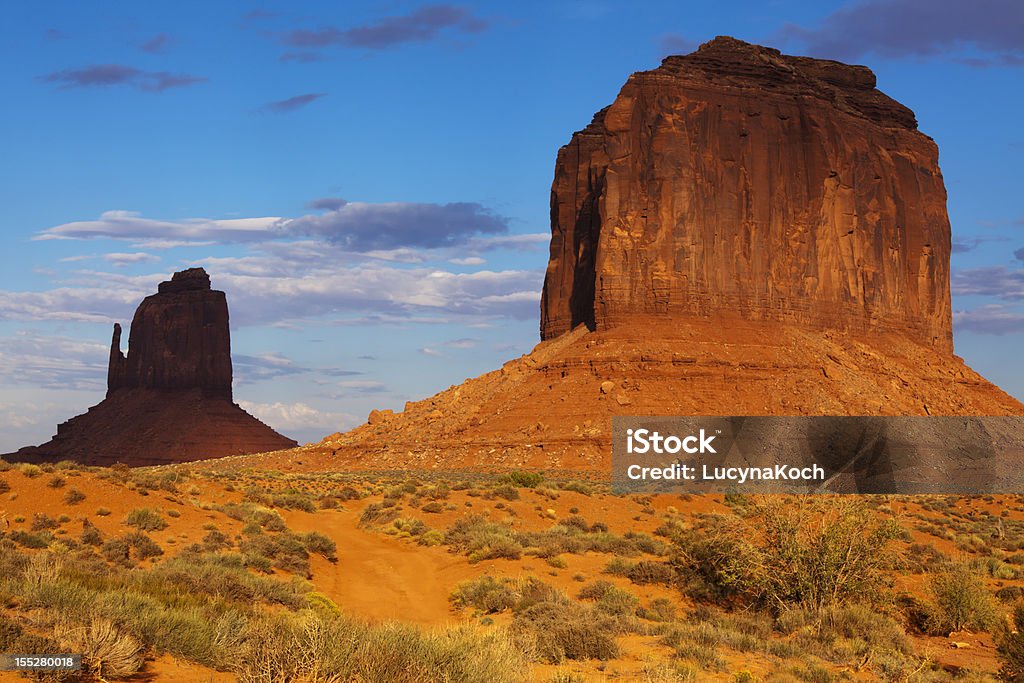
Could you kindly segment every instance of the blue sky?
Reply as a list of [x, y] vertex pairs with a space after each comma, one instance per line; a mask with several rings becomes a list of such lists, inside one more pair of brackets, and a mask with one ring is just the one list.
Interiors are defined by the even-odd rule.
[[9, 2], [0, 11], [0, 130], [3, 152], [0, 182], [0, 452], [50, 438], [57, 424], [102, 398], [111, 324], [126, 324], [139, 301], [175, 270], [201, 264], [230, 299], [237, 401], [282, 432], [306, 441], [359, 424], [371, 408], [396, 408], [494, 368], [537, 343], [539, 292], [547, 256], [549, 190], [556, 150], [614, 97], [630, 72], [656, 67], [666, 53], [686, 52], [716, 35], [731, 35], [796, 53], [867, 64], [877, 73], [880, 88], [910, 107], [939, 146], [954, 234], [953, 283], [957, 354], [1009, 392], [1024, 399], [1024, 368], [1019, 354], [1024, 330], [1024, 219], [1019, 160], [1024, 154], [1024, 5], [1014, 0], [903, 0], [856, 2], [550, 2], [541, 3], [289, 2], [245, 3]]

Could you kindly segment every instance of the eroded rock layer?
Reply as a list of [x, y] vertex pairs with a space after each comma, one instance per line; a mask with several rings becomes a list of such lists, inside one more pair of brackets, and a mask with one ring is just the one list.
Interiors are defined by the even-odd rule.
[[794, 56], [729, 38], [717, 38], [690, 55], [668, 57], [657, 70], [632, 74], [612, 105], [601, 111], [558, 152], [551, 198], [552, 242], [542, 301], [541, 337], [549, 340], [582, 323], [600, 330], [648, 314], [714, 316], [723, 312], [751, 320], [784, 321], [807, 327], [841, 329], [854, 333], [895, 332], [944, 352], [952, 351], [949, 282], [950, 230], [936, 144], [918, 130], [913, 113], [875, 88], [875, 77], [868, 68]]
[[160, 284], [158, 293], [143, 299], [132, 320], [127, 356], [121, 352], [121, 326], [115, 322], [109, 358], [107, 398], [86, 412], [59, 425], [55, 437], [41, 446], [22, 448], [13, 458], [36, 461], [72, 460], [91, 465], [109, 465], [119, 462], [131, 465], [154, 465], [274, 450], [298, 445], [244, 411], [232, 401], [232, 375], [228, 310], [225, 293], [212, 289], [208, 274], [199, 267], [175, 273], [171, 280]]

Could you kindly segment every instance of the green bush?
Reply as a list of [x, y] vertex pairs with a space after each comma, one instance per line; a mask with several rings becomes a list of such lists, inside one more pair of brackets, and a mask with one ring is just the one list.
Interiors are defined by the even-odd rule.
[[541, 602], [526, 609], [516, 615], [513, 621], [513, 628], [523, 642], [540, 660], [558, 664], [566, 659], [579, 660], [591, 659], [608, 660], [618, 658], [620, 651], [615, 639], [619, 631], [617, 619], [603, 614], [592, 608], [573, 603], [567, 605], [549, 602]]
[[933, 605], [927, 620], [927, 628], [929, 632], [943, 634], [968, 628], [973, 629], [986, 630], [992, 626], [996, 616], [994, 602], [981, 579], [964, 564], [951, 566], [948, 570], [932, 576], [929, 585], [933, 601]]
[[45, 513], [33, 513], [33, 520], [29, 529], [34, 532], [59, 528], [60, 523]]
[[520, 612], [538, 603], [545, 602], [568, 604], [568, 599], [557, 589], [533, 577], [518, 579], [503, 578], [497, 579], [486, 574], [478, 579], [460, 583], [448, 598], [457, 609], [472, 607], [484, 614], [496, 613], [508, 610]]
[[826, 500], [747, 502], [750, 513], [745, 519], [718, 517], [709, 517], [697, 528], [677, 534], [674, 540], [679, 551], [679, 565], [690, 584], [689, 592], [708, 599], [759, 603], [779, 612], [796, 606], [814, 611], [879, 596], [886, 574], [896, 559], [890, 545], [900, 534], [900, 528], [890, 519], [884, 518], [862, 501]]
[[502, 480], [515, 487], [534, 489], [544, 481], [544, 476], [538, 472], [514, 471], [504, 476]]
[[520, 495], [518, 490], [515, 486], [509, 485], [503, 485], [495, 487], [494, 491], [494, 495], [509, 501], [515, 501], [520, 499]]
[[83, 530], [79, 540], [83, 545], [99, 546], [103, 544], [102, 535], [97, 527], [87, 519], [83, 518], [82, 520]]
[[475, 514], [458, 519], [445, 534], [445, 543], [458, 551], [466, 554], [472, 564], [483, 560], [500, 558], [511, 559], [519, 559], [523, 548], [514, 537], [511, 529], [508, 525], [489, 521], [481, 515]]
[[338, 558], [336, 552], [337, 548], [335, 542], [327, 536], [318, 532], [314, 531], [303, 534], [302, 539], [308, 552], [320, 555], [331, 562], [337, 562]]
[[9, 534], [9, 538], [16, 543], [26, 548], [37, 549], [47, 548], [54, 538], [49, 532], [37, 533], [33, 533], [20, 530], [15, 530]]
[[123, 536], [109, 540], [102, 545], [100, 552], [106, 561], [127, 567], [132, 567], [140, 561], [162, 555], [164, 550], [143, 532], [132, 532]]
[[86, 495], [74, 488], [70, 488], [65, 494], [64, 499], [65, 504], [70, 505], [75, 505], [86, 499]]
[[[998, 658], [1001, 665], [1000, 672], [1001, 677], [1009, 681], [1024, 681], [1024, 602], [1018, 602], [1013, 609], [1011, 617], [1013, 628], [1002, 625], [996, 633], [996, 642]], [[4, 648], [0, 644], [0, 649]]]
[[158, 531], [167, 528], [168, 524], [158, 512], [149, 508], [136, 508], [129, 512], [124, 521], [126, 525], [135, 527], [141, 531]]
[[243, 632], [239, 656], [232, 658], [240, 682], [309, 680], [356, 681], [387, 681], [391, 683], [419, 683], [429, 681], [445, 681], [451, 683], [511, 683], [521, 681], [527, 664], [522, 654], [502, 631], [486, 631], [471, 627], [461, 627], [428, 634], [410, 625], [394, 624], [371, 626], [349, 620], [342, 616], [326, 615], [321, 612], [305, 612], [299, 615], [282, 615], [249, 623]]

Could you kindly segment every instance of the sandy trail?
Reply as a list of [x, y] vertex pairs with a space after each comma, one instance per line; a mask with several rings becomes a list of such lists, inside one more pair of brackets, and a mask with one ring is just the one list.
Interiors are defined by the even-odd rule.
[[316, 589], [331, 599], [345, 612], [373, 621], [399, 620], [427, 626], [455, 623], [461, 619], [450, 611], [448, 596], [455, 585], [480, 573], [457, 556], [449, 554], [442, 548], [427, 548], [358, 528], [358, 511], [310, 513], [292, 512], [287, 517], [288, 526], [298, 532], [319, 531], [337, 543], [338, 562], [333, 564], [319, 556], [311, 557], [311, 563]]

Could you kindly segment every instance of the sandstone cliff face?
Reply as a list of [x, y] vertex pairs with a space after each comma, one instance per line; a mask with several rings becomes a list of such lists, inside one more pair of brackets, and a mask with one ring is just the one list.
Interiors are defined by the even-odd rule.
[[208, 274], [202, 268], [193, 268], [173, 274], [172, 280], [160, 284], [157, 294], [146, 297], [136, 311], [131, 326], [127, 359], [120, 352], [120, 326], [115, 323], [108, 377], [108, 394], [124, 388], [165, 389], [170, 390], [199, 389], [207, 395], [232, 399], [232, 375], [228, 307], [224, 292], [212, 290]]
[[717, 38], [690, 55], [668, 57], [658, 69], [631, 76], [612, 105], [603, 110], [558, 153], [551, 197], [552, 241], [542, 300], [541, 337], [549, 340], [582, 323], [600, 330], [647, 315], [713, 317], [724, 310], [750, 320], [783, 321], [806, 327], [841, 329], [856, 334], [892, 331], [947, 353], [952, 350], [949, 286], [950, 233], [936, 144], [917, 130], [913, 112], [876, 90], [874, 74], [865, 67], [791, 56], [729, 38]]
[[160, 284], [158, 293], [145, 298], [136, 311], [131, 326], [127, 357], [121, 350], [122, 327], [115, 322], [109, 358], [107, 398], [84, 413], [58, 425], [55, 437], [41, 446], [23, 448], [13, 455], [13, 459], [38, 462], [68, 459], [90, 465], [109, 465], [119, 462], [131, 465], [156, 465], [295, 447], [298, 443], [279, 434], [233, 403], [228, 308], [224, 292], [212, 290], [209, 275], [199, 267], [175, 273], [171, 280]]

